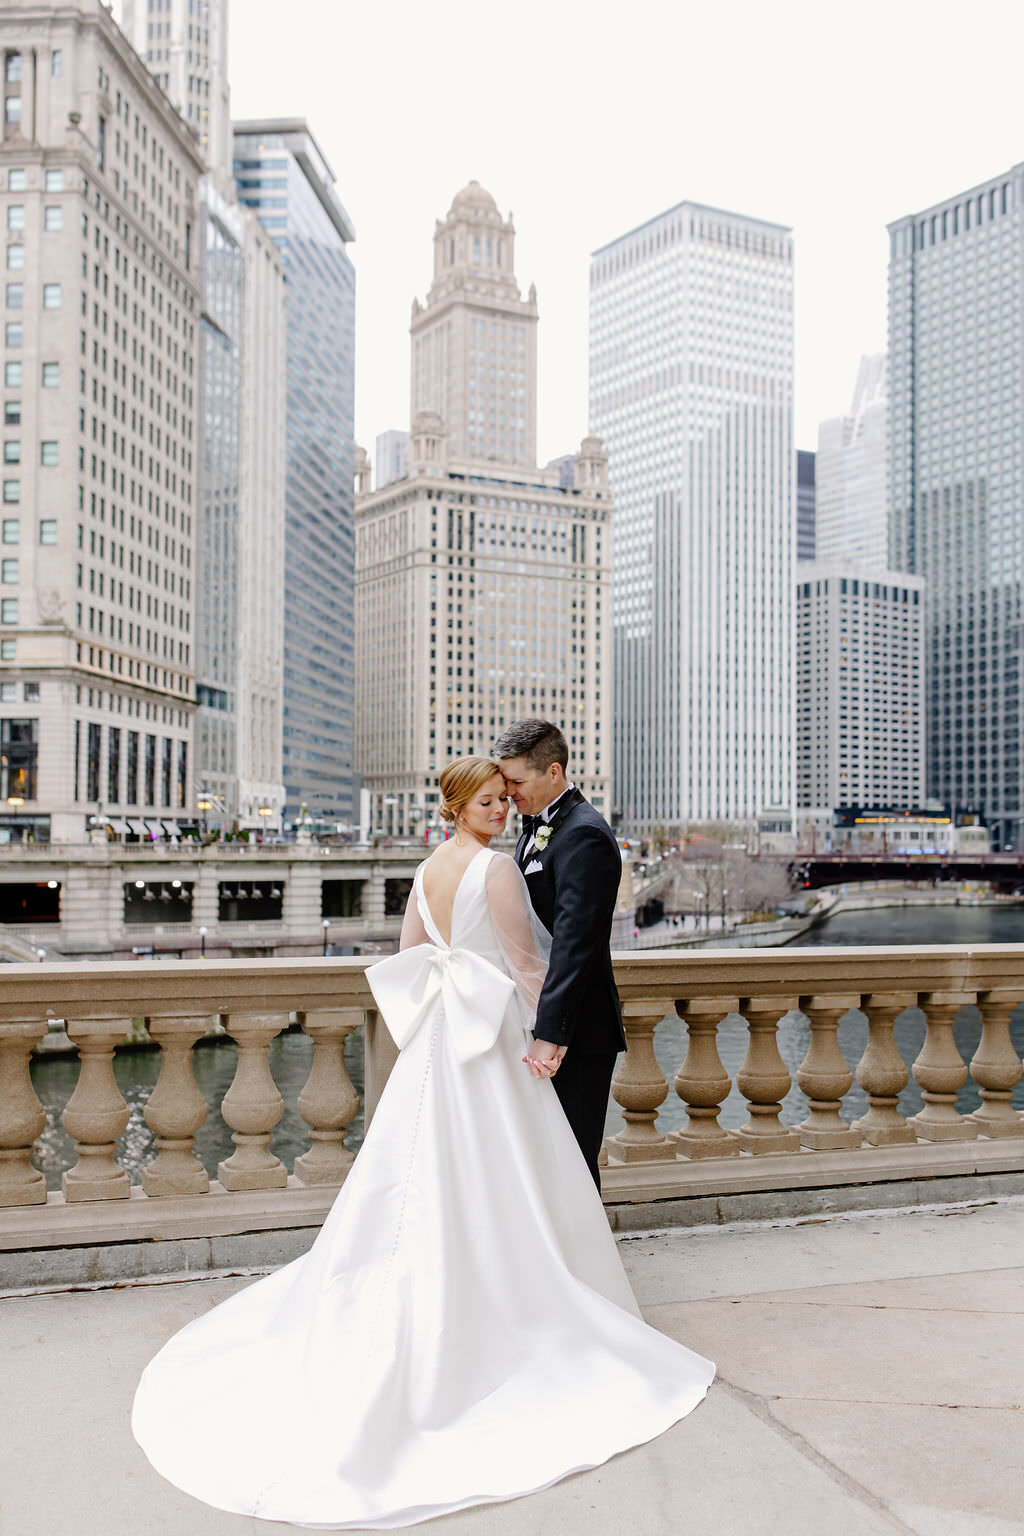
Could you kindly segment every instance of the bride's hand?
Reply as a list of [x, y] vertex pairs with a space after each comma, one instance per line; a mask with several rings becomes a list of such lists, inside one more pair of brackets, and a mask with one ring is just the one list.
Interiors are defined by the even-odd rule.
[[553, 1077], [566, 1053], [566, 1046], [555, 1046], [552, 1042], [536, 1040], [532, 1052], [521, 1058], [534, 1078], [549, 1078]]

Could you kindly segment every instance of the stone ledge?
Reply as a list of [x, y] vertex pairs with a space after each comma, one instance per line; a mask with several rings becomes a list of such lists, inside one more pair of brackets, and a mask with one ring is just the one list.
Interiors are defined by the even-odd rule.
[[[603, 1194], [611, 1229], [621, 1233], [673, 1226], [714, 1225], [737, 1220], [766, 1220], [847, 1210], [910, 1207], [937, 1202], [988, 1199], [1024, 1193], [1024, 1142], [1019, 1140], [921, 1144], [914, 1147], [851, 1149], [825, 1153], [745, 1155], [719, 1164], [677, 1162], [613, 1167], [603, 1171]], [[284, 1263], [309, 1249], [336, 1195], [336, 1187], [305, 1188], [291, 1178], [287, 1189], [230, 1194], [214, 1181], [209, 1195], [151, 1199], [134, 1186], [128, 1201], [67, 1203], [58, 1195], [45, 1206], [0, 1209], [0, 1288], [11, 1289], [123, 1281], [145, 1276]]]

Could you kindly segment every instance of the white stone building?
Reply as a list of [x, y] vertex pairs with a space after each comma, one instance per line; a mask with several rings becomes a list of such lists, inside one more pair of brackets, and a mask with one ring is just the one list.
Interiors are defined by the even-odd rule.
[[123, 30], [196, 137], [205, 162], [221, 181], [230, 175], [232, 151], [228, 77], [228, 0], [121, 0], [121, 22]]
[[590, 274], [590, 428], [605, 442], [616, 512], [614, 542], [614, 806], [627, 830], [709, 819], [747, 820], [768, 807], [792, 809], [794, 803], [792, 589], [795, 544], [795, 456], [792, 437], [793, 347], [793, 250], [790, 232], [782, 226], [683, 202], [593, 253]]
[[889, 226], [889, 431], [890, 565], [923, 576], [927, 583], [926, 628], [928, 793], [942, 802], [976, 810], [990, 827], [996, 848], [1024, 848], [1024, 804], [1021, 775], [1021, 663], [1024, 658], [1024, 225], [1024, 168], [1024, 163]]
[[74, 3], [5, 5], [0, 12], [4, 105], [0, 168], [0, 223], [4, 236], [4, 459], [0, 583], [0, 837], [75, 840], [94, 816], [118, 826], [173, 823], [192, 803], [191, 737], [195, 670], [194, 591], [198, 315], [197, 188], [202, 166], [195, 140], [98, 0]]
[[905, 809], [922, 805], [924, 797], [924, 752], [923, 583], [919, 578], [837, 562], [800, 562], [796, 586], [797, 805], [802, 808], [884, 807]]
[[880, 570], [887, 569], [886, 430], [886, 357], [885, 353], [861, 358], [850, 414], [820, 423], [815, 468], [815, 558], [820, 561], [846, 561]]
[[[454, 756], [488, 752], [505, 725], [521, 715], [540, 715], [560, 724], [569, 742], [571, 775], [600, 811], [608, 815], [610, 751], [608, 708], [611, 502], [601, 442], [587, 437], [571, 465], [544, 469], [523, 463], [524, 445], [536, 442], [535, 301], [524, 309], [515, 281], [511, 223], [500, 218], [488, 193], [472, 182], [455, 200], [435, 242], [435, 261], [444, 267], [424, 310], [413, 308], [414, 399], [470, 401], [455, 441], [438, 411], [420, 409], [412, 424], [407, 477], [369, 492], [369, 462], [363, 455], [356, 507], [357, 763], [370, 798], [372, 831], [389, 837], [420, 833], [436, 821], [438, 772]], [[466, 347], [436, 344], [440, 336], [465, 338]], [[495, 269], [490, 277], [478, 270], [477, 253]], [[446, 370], [443, 379], [429, 376], [430, 366]]]

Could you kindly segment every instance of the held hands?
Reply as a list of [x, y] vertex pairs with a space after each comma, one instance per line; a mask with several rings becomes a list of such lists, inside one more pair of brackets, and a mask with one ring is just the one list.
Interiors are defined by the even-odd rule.
[[541, 1039], [536, 1039], [530, 1053], [521, 1058], [534, 1078], [549, 1078], [553, 1077], [566, 1053], [566, 1047]]

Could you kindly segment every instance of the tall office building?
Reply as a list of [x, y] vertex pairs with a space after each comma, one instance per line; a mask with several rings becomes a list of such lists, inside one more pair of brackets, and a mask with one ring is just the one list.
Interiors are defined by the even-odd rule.
[[795, 543], [793, 418], [793, 252], [790, 232], [781, 226], [684, 202], [593, 253], [590, 277], [590, 425], [606, 444], [614, 503], [614, 803], [629, 829], [715, 818], [746, 819], [769, 807], [791, 810], [794, 805], [792, 591]]
[[409, 461], [409, 431], [391, 429], [383, 433], [377, 435], [375, 443], [375, 461], [374, 484], [378, 489], [395, 480], [402, 478], [408, 473]]
[[228, 0], [122, 0], [122, 25], [126, 35], [194, 133], [206, 164], [223, 181], [231, 175], [231, 134], [227, 63], [228, 51]]
[[196, 721], [195, 774], [202, 798], [212, 800], [212, 821], [249, 828], [280, 826], [284, 805], [282, 774], [282, 718], [285, 491], [284, 476], [285, 367], [284, 287], [279, 253], [255, 217], [218, 192], [213, 176], [201, 183], [199, 228], [203, 268], [198, 380], [202, 408], [198, 440], [196, 604]]
[[[438, 411], [421, 409], [413, 419], [407, 476], [370, 492], [368, 459], [362, 458], [356, 510], [357, 634], [357, 762], [370, 798], [373, 830], [389, 836], [409, 835], [437, 821], [437, 772], [460, 754], [488, 752], [503, 728], [518, 716], [541, 715], [560, 723], [569, 742], [572, 777], [591, 801], [608, 815], [610, 661], [609, 630], [611, 505], [605, 453], [597, 439], [585, 438], [578, 453], [544, 470], [520, 461], [520, 443], [535, 443], [536, 389], [534, 302], [524, 311], [518, 306], [511, 227], [477, 183], [469, 183], [438, 230], [463, 227], [455, 246], [435, 240], [435, 265], [444, 262], [444, 283], [431, 289], [453, 335], [472, 339], [466, 347], [438, 345], [413, 365], [423, 399], [479, 402], [467, 408], [458, 452]], [[425, 335], [442, 336], [427, 308], [414, 307], [411, 331], [414, 361]], [[488, 278], [477, 269], [489, 260], [498, 275]], [[516, 402], [511, 423], [501, 400]]]
[[1024, 353], [1024, 163], [998, 177], [890, 225], [889, 308], [889, 443], [890, 565], [925, 578], [928, 795], [984, 813], [997, 844], [1022, 846], [1020, 666], [1024, 642], [1022, 587], [1024, 566], [1024, 411], [1022, 407], [1022, 357]]
[[796, 587], [797, 807], [874, 807], [915, 808], [924, 804], [924, 752], [923, 583], [919, 578], [840, 562], [813, 561], [799, 566]]
[[471, 460], [536, 467], [536, 293], [533, 285], [523, 300], [514, 273], [514, 225], [500, 214], [492, 196], [473, 180], [453, 200], [445, 220], [436, 222], [434, 238], [434, 278], [424, 307], [415, 299], [412, 308], [411, 422], [423, 411], [437, 413], [445, 423], [449, 456], [455, 461]]
[[814, 560], [816, 541], [816, 476], [815, 453], [804, 450], [797, 450], [796, 498], [797, 522], [797, 561]]
[[240, 203], [254, 210], [279, 250], [285, 276], [286, 370], [286, 500], [284, 630], [283, 765], [288, 812], [353, 825], [354, 641], [354, 270], [345, 246], [354, 239], [354, 228], [335, 191], [335, 177], [304, 120], [269, 120], [237, 123], [234, 128], [234, 167]]
[[850, 413], [819, 425], [816, 465], [816, 559], [830, 561], [846, 561], [884, 571], [887, 565], [886, 431], [887, 415], [886, 354], [861, 357]]
[[4, 108], [0, 164], [0, 226], [4, 231], [4, 444], [0, 608], [0, 837], [80, 840], [91, 817], [146, 834], [190, 809], [195, 656], [194, 616], [198, 278], [196, 259], [197, 186], [202, 167], [195, 141], [98, 0], [48, 4], [6, 3], [0, 13]]

